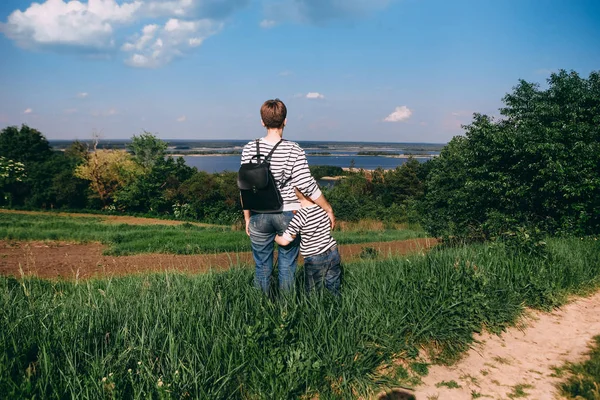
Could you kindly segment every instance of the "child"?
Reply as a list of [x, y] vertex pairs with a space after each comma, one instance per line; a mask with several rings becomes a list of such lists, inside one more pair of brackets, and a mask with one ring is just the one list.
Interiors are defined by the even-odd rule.
[[297, 211], [284, 233], [275, 237], [275, 241], [281, 246], [285, 246], [293, 241], [296, 235], [300, 234], [300, 252], [304, 258], [305, 285], [308, 292], [322, 288], [323, 284], [333, 295], [339, 295], [341, 283], [341, 261], [336, 242], [331, 235], [331, 222], [326, 212], [295, 188], [296, 195], [301, 203], [301, 209]]

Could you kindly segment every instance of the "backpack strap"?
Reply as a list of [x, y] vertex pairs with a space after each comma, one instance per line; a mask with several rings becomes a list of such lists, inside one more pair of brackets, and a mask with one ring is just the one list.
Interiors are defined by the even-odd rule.
[[278, 143], [277, 142], [268, 154], [265, 159], [266, 162], [269, 162], [274, 152], [279, 145], [280, 143], [284, 141], [284, 139], [281, 139]]
[[[260, 139], [255, 139], [257, 155], [252, 156], [252, 158], [256, 158], [258, 163], [260, 163], [261, 154], [260, 151]], [[286, 139], [281, 139], [280, 141], [276, 143], [272, 149], [264, 159], [263, 163], [264, 162], [269, 162], [270, 159], [275, 150], [281, 142], [282, 142]]]
[[260, 162], [260, 156], [261, 158], [260, 149], [259, 139], [256, 139], [255, 144], [256, 142], [256, 145], [257, 153], [255, 157], [256, 157], [258, 162]]

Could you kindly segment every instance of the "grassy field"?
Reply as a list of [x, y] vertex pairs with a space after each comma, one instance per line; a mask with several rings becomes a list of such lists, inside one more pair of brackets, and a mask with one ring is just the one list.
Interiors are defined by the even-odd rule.
[[237, 268], [224, 273], [189, 276], [172, 273], [87, 281], [83, 284], [26, 279], [0, 278], [0, 392], [8, 398], [212, 398], [272, 399], [319, 395], [319, 399], [350, 398], [371, 393], [385, 385], [410, 384], [407, 370], [391, 361], [404, 357], [415, 373], [426, 373], [427, 365], [418, 362], [419, 349], [428, 348], [436, 361], [453, 361], [471, 342], [473, 333], [485, 327], [495, 332], [514, 322], [525, 306], [547, 309], [562, 303], [568, 294], [589, 289], [600, 284], [600, 243], [594, 239], [548, 239], [547, 252], [537, 256], [526, 255], [496, 244], [436, 249], [424, 255], [375, 261], [368, 260], [346, 265], [341, 299], [330, 298], [327, 294], [308, 296], [300, 289], [291, 296], [269, 300], [252, 287], [252, 270]]
[[568, 380], [560, 385], [561, 392], [567, 399], [578, 399], [595, 400], [600, 399], [600, 335], [595, 337], [593, 346], [590, 350], [589, 359], [581, 363], [575, 364], [569, 364], [564, 368], [560, 372], [567, 372], [569, 376]]
[[[139, 253], [153, 253], [194, 254], [205, 253], [250, 251], [250, 242], [244, 231], [234, 230], [229, 227], [204, 227], [186, 224], [176, 226], [158, 225], [143, 225], [109, 224], [103, 223], [100, 217], [96, 219], [88, 217], [70, 217], [46, 215], [6, 214], [0, 212], [0, 239], [11, 240], [57, 240], [83, 242], [97, 241], [110, 246], [106, 254], [115, 255], [123, 255]], [[375, 230], [334, 231], [334, 236], [339, 244], [346, 244], [401, 240], [426, 237], [425, 232], [417, 228], [397, 230], [393, 229]]]

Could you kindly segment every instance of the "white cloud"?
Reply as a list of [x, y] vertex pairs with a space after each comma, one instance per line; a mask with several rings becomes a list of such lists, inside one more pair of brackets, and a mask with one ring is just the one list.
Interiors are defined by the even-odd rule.
[[187, 116], [183, 115], [179, 117], [175, 120], [178, 122], [185, 122], [187, 118], [185, 117]]
[[122, 50], [133, 53], [126, 61], [127, 64], [134, 67], [149, 68], [154, 68], [162, 66], [168, 63], [176, 57], [184, 55], [186, 51], [201, 45], [205, 39], [219, 32], [222, 28], [223, 24], [219, 22], [207, 19], [192, 21], [186, 21], [172, 18], [162, 27], [154, 24], [145, 26], [142, 31], [142, 34], [133, 38], [122, 46]]
[[17, 10], [9, 15], [6, 23], [0, 24], [0, 30], [8, 37], [14, 40], [21, 46], [27, 48], [45, 45], [54, 45], [85, 47], [99, 49], [111, 47], [114, 43], [112, 37], [115, 24], [121, 24], [130, 22], [134, 20], [135, 14], [142, 4], [140, 0], [119, 3], [115, 0], [90, 0], [86, 3], [78, 1], [47, 0], [42, 3], [33, 3], [24, 11]]
[[277, 22], [273, 20], [265, 19], [261, 21], [259, 25], [262, 28], [268, 29], [273, 27], [277, 25]]
[[306, 96], [307, 99], [322, 99], [325, 97], [324, 95], [317, 92], [309, 92]]
[[[109, 54], [118, 49], [127, 52], [134, 52], [128, 58], [127, 63], [134, 66], [154, 67], [163, 65], [184, 52], [187, 47], [193, 48], [200, 46], [207, 37], [221, 31], [223, 20], [235, 11], [249, 4], [251, 0], [38, 0], [23, 11], [18, 8], [8, 16], [6, 22], [0, 21], [0, 32], [23, 48], [33, 49], [42, 48], [53, 51], [69, 51], [95, 58], [111, 58]], [[124, 43], [122, 31], [133, 24], [146, 23], [146, 28], [134, 38]], [[154, 39], [158, 38], [162, 39], [165, 48], [157, 52], [152, 46], [160, 47]], [[167, 36], [168, 40], [159, 35]]]
[[406, 106], [398, 106], [400, 107], [396, 107], [395, 111], [393, 112], [384, 119], [384, 121], [389, 122], [398, 122], [406, 120], [412, 115], [412, 111]]
[[30, 108], [28, 108], [22, 112], [24, 113], [22, 114], [30, 114], [34, 111]]
[[77, 97], [81, 99], [83, 99], [87, 98], [89, 94], [86, 92], [81, 92], [77, 94]]

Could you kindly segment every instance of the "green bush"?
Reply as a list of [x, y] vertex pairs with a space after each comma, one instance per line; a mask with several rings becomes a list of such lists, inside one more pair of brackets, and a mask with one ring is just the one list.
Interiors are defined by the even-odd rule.
[[588, 79], [581, 78], [577, 73], [561, 71], [548, 78], [548, 89], [542, 90], [538, 85], [522, 81], [504, 99], [505, 107], [501, 110], [502, 118], [496, 120], [484, 115], [474, 114], [473, 122], [465, 127], [465, 136], [457, 136], [443, 149], [439, 157], [431, 162], [426, 182], [424, 199], [420, 205], [424, 226], [432, 235], [476, 239], [490, 239], [522, 227], [531, 231], [536, 229], [553, 234], [564, 233], [582, 235], [600, 233], [600, 110], [600, 73], [592, 72]]

